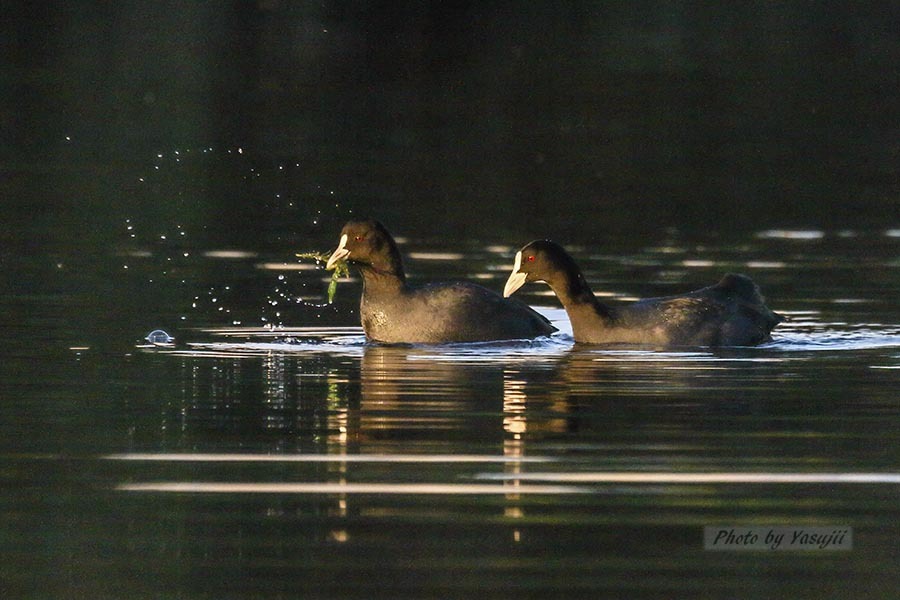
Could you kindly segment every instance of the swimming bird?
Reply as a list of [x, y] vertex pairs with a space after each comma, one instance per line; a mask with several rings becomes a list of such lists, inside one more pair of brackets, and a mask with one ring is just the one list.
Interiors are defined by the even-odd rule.
[[343, 259], [358, 268], [363, 281], [360, 309], [361, 324], [368, 339], [384, 343], [436, 343], [523, 339], [549, 335], [556, 330], [547, 319], [520, 301], [508, 299], [482, 286], [466, 282], [434, 283], [418, 286], [407, 283], [400, 253], [394, 240], [382, 224], [374, 220], [349, 221], [342, 229], [338, 246], [326, 263], [326, 269], [332, 269]]
[[664, 346], [745, 346], [756, 345], [770, 340], [770, 331], [784, 318], [769, 309], [756, 284], [748, 277], [738, 274], [727, 274], [715, 285], [681, 295], [646, 299], [629, 304], [610, 306], [598, 301], [572, 257], [559, 244], [546, 240], [535, 240], [524, 246], [515, 256], [513, 268], [504, 289], [507, 298], [527, 282], [542, 281], [548, 284], [563, 305], [571, 322], [576, 342], [599, 344], [619, 343]]

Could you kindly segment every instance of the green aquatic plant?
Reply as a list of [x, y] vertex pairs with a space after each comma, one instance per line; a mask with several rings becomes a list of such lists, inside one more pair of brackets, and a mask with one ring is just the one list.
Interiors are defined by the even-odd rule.
[[[335, 264], [327, 291], [327, 300], [328, 304], [332, 304], [336, 292], [338, 281], [341, 277], [349, 278], [349, 263], [345, 260], [338, 260]], [[312, 259], [319, 263], [327, 263], [331, 254], [318, 252], [306, 252], [294, 254], [299, 259]]]

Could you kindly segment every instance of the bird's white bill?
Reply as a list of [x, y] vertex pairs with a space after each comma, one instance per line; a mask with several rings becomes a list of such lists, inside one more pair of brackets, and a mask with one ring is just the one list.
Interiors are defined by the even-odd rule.
[[504, 297], [509, 297], [525, 283], [527, 275], [519, 271], [521, 266], [522, 254], [520, 250], [516, 255], [512, 271], [505, 285], [503, 293]]
[[345, 248], [348, 238], [347, 234], [343, 234], [340, 239], [339, 245], [329, 258], [326, 264], [326, 270], [332, 270], [338, 262], [345, 259], [350, 255], [350, 251]]

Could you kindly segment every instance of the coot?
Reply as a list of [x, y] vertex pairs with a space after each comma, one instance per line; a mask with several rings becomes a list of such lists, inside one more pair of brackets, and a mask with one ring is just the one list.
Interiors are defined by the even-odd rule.
[[607, 306], [596, 299], [576, 263], [562, 247], [552, 241], [538, 240], [527, 244], [516, 254], [513, 268], [504, 290], [504, 296], [508, 297], [527, 282], [545, 281], [556, 294], [567, 313], [572, 324], [574, 337], [577, 342], [602, 344], [621, 343], [663, 346], [746, 346], [759, 344], [770, 340], [770, 330], [784, 318], [768, 308], [755, 283], [744, 275], [726, 274], [718, 284], [678, 296], [645, 299], [631, 304]]
[[395, 242], [383, 225], [373, 220], [348, 222], [342, 229], [339, 245], [327, 262], [326, 268], [331, 269], [341, 260], [346, 260], [358, 268], [363, 280], [363, 289], [360, 306], [361, 324], [369, 340], [385, 343], [431, 343], [464, 342], [533, 338], [548, 335], [557, 330], [547, 319], [520, 301], [507, 299], [481, 286], [466, 282], [436, 283], [415, 287], [407, 283], [400, 254]]

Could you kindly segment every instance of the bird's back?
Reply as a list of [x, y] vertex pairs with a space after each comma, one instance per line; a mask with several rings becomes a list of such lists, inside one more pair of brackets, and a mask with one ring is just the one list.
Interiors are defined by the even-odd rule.
[[397, 294], [368, 296], [364, 293], [361, 305], [363, 327], [371, 339], [388, 343], [440, 343], [532, 338], [549, 334], [556, 330], [547, 319], [523, 303], [503, 297], [479, 285], [465, 282], [427, 284], [420, 287], [407, 287]]
[[769, 309], [756, 284], [745, 275], [727, 274], [715, 285], [682, 295], [647, 299], [622, 307], [616, 311], [616, 318], [624, 327], [656, 332], [660, 342], [669, 345], [738, 346], [755, 345], [769, 340], [771, 330], [784, 318]]

